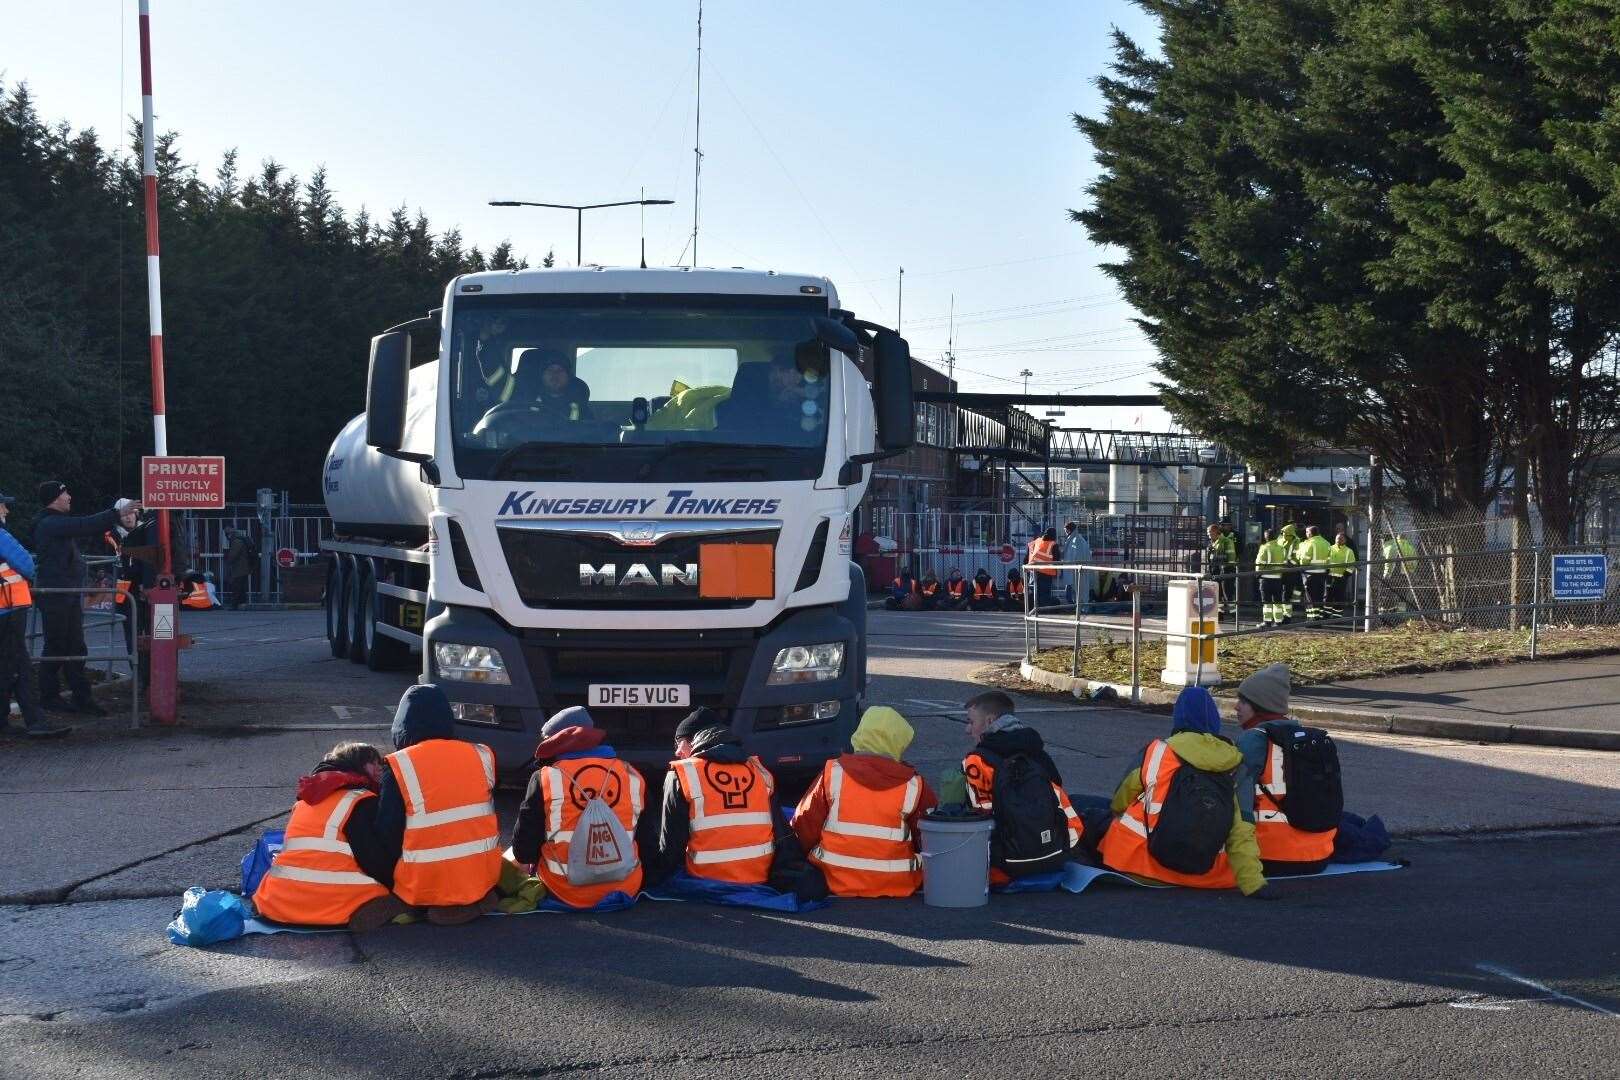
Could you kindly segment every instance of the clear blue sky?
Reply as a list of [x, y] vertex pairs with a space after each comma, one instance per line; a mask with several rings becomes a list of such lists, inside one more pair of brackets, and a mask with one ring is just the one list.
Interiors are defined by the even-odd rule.
[[[934, 2], [789, 4], [710, 0], [705, 3], [701, 263], [826, 273], [849, 308], [893, 324], [897, 267], [905, 266], [904, 329], [916, 355], [934, 362], [947, 346], [946, 313], [956, 295], [958, 376], [965, 390], [1016, 389], [1021, 368], [1034, 370], [1031, 389], [1145, 392], [1153, 355], [1097, 264], [1106, 258], [1067, 217], [1096, 168], [1069, 114], [1098, 111], [1094, 79], [1107, 64], [1110, 26], [1151, 42], [1153, 22], [1124, 0], [1001, 3]], [[390, 2], [223, 3], [218, 0], [153, 0], [154, 76], [159, 128], [178, 131], [182, 153], [209, 178], [223, 150], [238, 147], [244, 170], [271, 156], [302, 177], [323, 164], [342, 205], [378, 214], [404, 203], [487, 250], [506, 237], [533, 260], [553, 248], [563, 263], [574, 259], [574, 216], [559, 211], [487, 208], [490, 198], [593, 203], [648, 195], [678, 203], [646, 212], [649, 263], [674, 263], [691, 233], [696, 0], [530, 4]], [[0, 48], [0, 78], [30, 84], [45, 117], [109, 133], [140, 108], [135, 0], [76, 0], [63, 4], [8, 5]], [[635, 208], [586, 216], [585, 262], [634, 263], [639, 251]], [[1160, 410], [1073, 411], [1067, 423], [1160, 429], [1166, 422]]]

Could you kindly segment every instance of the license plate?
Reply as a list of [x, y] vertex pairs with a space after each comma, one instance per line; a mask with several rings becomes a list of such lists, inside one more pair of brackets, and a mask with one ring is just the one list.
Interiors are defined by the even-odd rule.
[[685, 684], [590, 684], [588, 688], [588, 707], [661, 708], [686, 707], [690, 705], [690, 686]]

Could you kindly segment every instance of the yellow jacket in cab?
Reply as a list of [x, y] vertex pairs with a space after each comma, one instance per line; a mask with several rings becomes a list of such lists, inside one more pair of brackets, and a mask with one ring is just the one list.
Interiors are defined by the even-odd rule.
[[[1250, 895], [1266, 885], [1254, 825], [1243, 819], [1234, 793], [1231, 825], [1226, 841], [1225, 852], [1238, 886], [1244, 895]], [[1242, 765], [1242, 755], [1232, 743], [1218, 736], [1192, 731], [1181, 731], [1171, 735], [1167, 741], [1177, 757], [1186, 764], [1209, 772], [1229, 772]], [[1122, 814], [1142, 793], [1141, 768], [1135, 768], [1122, 780], [1113, 797], [1111, 807], [1114, 814]]]

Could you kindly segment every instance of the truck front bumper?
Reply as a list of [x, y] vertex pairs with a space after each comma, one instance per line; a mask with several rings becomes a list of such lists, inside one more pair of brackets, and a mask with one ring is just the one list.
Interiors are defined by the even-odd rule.
[[[766, 766], [782, 774], [809, 774], [846, 748], [865, 696], [861, 632], [839, 608], [813, 608], [790, 612], [765, 628], [670, 632], [513, 629], [480, 608], [447, 607], [425, 626], [424, 671], [443, 688], [454, 705], [492, 707], [477, 718], [457, 718], [457, 737], [491, 745], [503, 775], [520, 776], [531, 763], [543, 723], [560, 708], [586, 704], [590, 684], [677, 684], [690, 686], [691, 706], [679, 708], [596, 708], [591, 715], [620, 756], [636, 764], [661, 768], [670, 760], [675, 725], [695, 706], [716, 709]], [[768, 686], [766, 680], [779, 649], [828, 642], [845, 643], [845, 667], [837, 678], [823, 682]], [[440, 679], [433, 646], [440, 642], [487, 646], [500, 651], [511, 684], [502, 686]], [[816, 704], [836, 715], [814, 720]]]

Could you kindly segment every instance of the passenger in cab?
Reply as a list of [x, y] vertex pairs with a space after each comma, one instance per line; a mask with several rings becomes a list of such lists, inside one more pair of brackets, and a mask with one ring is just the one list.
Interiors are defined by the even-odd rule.
[[1242, 816], [1236, 785], [1243, 758], [1235, 746], [1220, 736], [1220, 717], [1212, 697], [1201, 687], [1187, 687], [1176, 700], [1170, 738], [1152, 740], [1144, 750], [1140, 766], [1127, 773], [1114, 794], [1111, 808], [1116, 816], [1099, 843], [1098, 852], [1105, 867], [1150, 881], [1210, 889], [1239, 888], [1244, 895], [1273, 900], [1278, 892], [1265, 881], [1253, 825]]
[[765, 361], [744, 362], [738, 365], [730, 397], [715, 407], [716, 426], [728, 431], [748, 433], [749, 440], [783, 445], [810, 444], [826, 424], [827, 367], [823, 348], [815, 339], [798, 343], [791, 351], [777, 350]]
[[396, 855], [377, 830], [378, 791], [384, 768], [384, 756], [373, 746], [359, 742], [345, 742], [335, 746], [297, 786], [297, 800], [286, 825], [284, 846], [252, 895], [255, 908], [262, 917], [280, 923], [309, 926], [342, 926], [354, 931], [374, 930], [411, 909], [390, 891]]
[[499, 898], [494, 891], [501, 875], [500, 831], [493, 802], [496, 773], [495, 756], [488, 746], [456, 740], [451, 706], [443, 691], [434, 684], [419, 684], [407, 688], [396, 711], [391, 732], [396, 751], [388, 756], [378, 795], [377, 831], [397, 857], [392, 879], [395, 894], [412, 907], [425, 908], [428, 921], [445, 925], [464, 923], [495, 907]]
[[682, 868], [693, 877], [743, 885], [763, 885], [770, 879], [779, 843], [789, 842], [796, 853], [799, 848], [780, 811], [774, 778], [756, 757], [743, 750], [742, 741], [713, 710], [699, 707], [676, 727], [675, 757], [665, 777], [657, 845], [648, 874], [653, 883]]
[[797, 807], [792, 827], [811, 863], [822, 869], [831, 895], [850, 897], [903, 897], [912, 895], [922, 883], [917, 822], [937, 801], [933, 791], [917, 770], [901, 759], [915, 736], [911, 725], [893, 708], [877, 706], [867, 709], [851, 739], [852, 750], [827, 763]]
[[[967, 701], [967, 733], [975, 745], [962, 762], [970, 806], [993, 815], [990, 884], [1003, 885], [1016, 878], [1060, 870], [1064, 863], [1081, 855], [1085, 829], [1062, 785], [1061, 774], [1046, 750], [1041, 735], [1016, 717], [1012, 699], [1001, 691], [986, 691]], [[1099, 810], [1104, 829], [1109, 824]]]
[[972, 591], [968, 602], [971, 609], [977, 611], [993, 611], [1000, 607], [1001, 601], [997, 594], [995, 583], [987, 571], [981, 567], [976, 573], [972, 583]]
[[945, 595], [941, 605], [948, 610], [965, 610], [968, 605], [968, 588], [966, 579], [959, 568], [953, 568], [945, 584]]
[[1237, 791], [1240, 806], [1252, 817], [1261, 858], [1266, 874], [1291, 875], [1319, 873], [1332, 858], [1343, 807], [1343, 793], [1336, 747], [1326, 731], [1304, 727], [1288, 715], [1291, 673], [1285, 664], [1275, 663], [1258, 670], [1238, 685], [1237, 717], [1243, 730], [1236, 743], [1243, 760]]
[[[537, 873], [554, 899], [576, 909], [591, 909], [615, 892], [634, 898], [642, 888], [644, 874], [636, 835], [645, 805], [645, 782], [640, 772], [620, 759], [585, 707], [564, 708], [546, 722], [534, 758], [540, 767], [532, 774], [517, 816], [511, 848], [514, 860]], [[583, 855], [575, 854], [575, 832], [587, 807], [599, 799], [619, 822], [618, 833], [608, 830], [579, 840], [588, 845]], [[605, 866], [614, 872], [605, 879], [595, 871]]]

